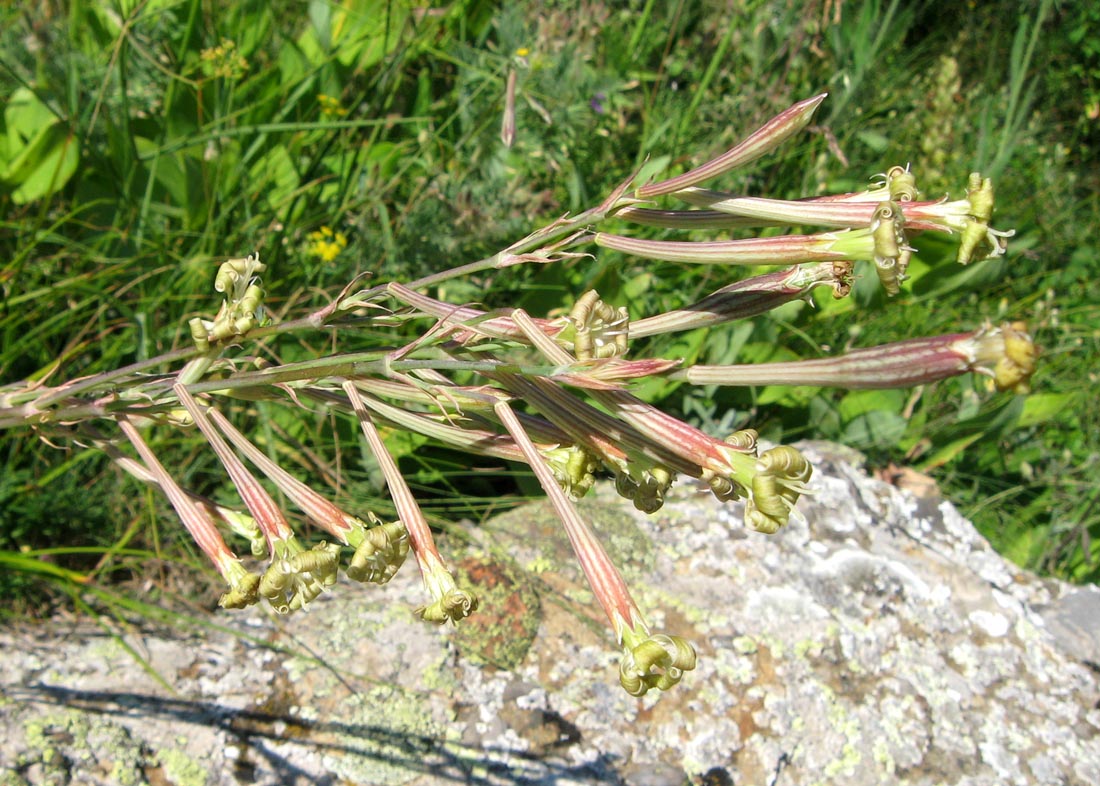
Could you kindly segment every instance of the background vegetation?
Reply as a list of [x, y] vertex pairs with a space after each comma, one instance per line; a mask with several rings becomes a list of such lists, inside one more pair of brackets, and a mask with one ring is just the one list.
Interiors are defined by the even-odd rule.
[[[1006, 257], [959, 269], [948, 245], [921, 237], [911, 283], [887, 303], [872, 285], [840, 303], [796, 304], [757, 321], [665, 340], [656, 350], [718, 364], [804, 357], [913, 336], [968, 330], [987, 320], [1025, 319], [1045, 352], [1031, 398], [992, 394], [972, 378], [917, 391], [848, 393], [814, 389], [694, 389], [654, 383], [643, 394], [711, 430], [753, 426], [769, 439], [833, 438], [866, 452], [874, 466], [907, 465], [930, 472], [1001, 551], [1021, 564], [1077, 581], [1100, 579], [1100, 431], [1094, 391], [1100, 338], [1098, 125], [1100, 94], [1100, 12], [1090, 3], [1011, 0], [947, 6], [934, 2], [748, 0], [614, 3], [580, 0], [498, 6], [478, 0], [428, 6], [400, 0], [211, 3], [198, 0], [93, 0], [4, 6], [0, 14], [0, 385], [24, 378], [57, 381], [149, 357], [187, 342], [186, 318], [217, 310], [209, 292], [216, 261], [258, 250], [269, 265], [267, 302], [281, 316], [320, 304], [359, 271], [405, 279], [490, 254], [562, 212], [588, 208], [650, 155], [678, 167], [700, 162], [793, 101], [829, 90], [812, 131], [722, 185], [746, 194], [792, 197], [864, 188], [872, 174], [910, 162], [925, 195], [961, 194], [970, 170], [993, 177], [998, 190], [997, 227], [1018, 229]], [[89, 452], [67, 453], [19, 431], [0, 433], [0, 566], [4, 595], [38, 599], [36, 575], [142, 579], [169, 595], [177, 573], [162, 569], [188, 553], [181, 530], [159, 501]], [[590, 287], [641, 316], [712, 290], [727, 273], [604, 255], [583, 264], [503, 273], [445, 287], [445, 298], [550, 312]], [[479, 518], [531, 488], [522, 475], [506, 486], [462, 457], [392, 433], [389, 443], [440, 518]], [[356, 449], [350, 426], [272, 409], [258, 440], [341, 497], [375, 495], [379, 480], [340, 456]], [[183, 481], [202, 492], [214, 488], [217, 472], [196, 441], [160, 445]], [[499, 139], [506, 77], [517, 71], [517, 134], [510, 149]], [[319, 337], [289, 350], [287, 359], [326, 351]]]

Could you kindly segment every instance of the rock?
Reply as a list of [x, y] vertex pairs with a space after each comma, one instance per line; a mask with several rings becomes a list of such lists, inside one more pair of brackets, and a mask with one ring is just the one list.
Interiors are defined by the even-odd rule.
[[686, 636], [699, 649], [699, 667], [671, 692], [633, 699], [617, 685], [617, 647], [546, 503], [535, 503], [471, 529], [469, 543], [442, 545], [445, 553], [494, 598], [468, 632], [414, 621], [410, 610], [424, 601], [417, 570], [410, 564], [385, 588], [340, 584], [305, 613], [277, 619], [258, 607], [162, 628], [148, 621], [106, 630], [89, 622], [25, 625], [0, 631], [4, 778], [7, 783], [298, 784], [682, 784], [1100, 784], [1100, 679], [1097, 672], [1100, 592], [1036, 578], [1001, 559], [951, 505], [925, 490], [920, 498], [867, 476], [831, 445], [809, 444], [802, 449], [815, 462], [814, 495], [799, 504], [807, 519], [768, 537], [743, 529], [739, 504], [722, 506], [685, 484], [657, 514], [647, 518], [603, 488], [581, 505], [620, 567], [654, 629]]

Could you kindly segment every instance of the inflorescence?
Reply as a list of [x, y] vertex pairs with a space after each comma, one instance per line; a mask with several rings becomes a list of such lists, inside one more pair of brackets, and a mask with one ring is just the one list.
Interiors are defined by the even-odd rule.
[[[895, 295], [906, 278], [914, 234], [931, 231], [958, 235], [960, 264], [1003, 254], [1010, 234], [990, 228], [994, 196], [990, 180], [971, 174], [965, 199], [920, 201], [913, 172], [895, 166], [864, 192], [790, 201], [739, 196], [701, 188], [701, 184], [764, 155], [805, 127], [825, 94], [794, 104], [720, 157], [676, 177], [653, 183], [625, 183], [595, 209], [557, 221], [488, 259], [405, 284], [390, 282], [357, 291], [352, 283], [324, 309], [297, 321], [274, 324], [264, 309], [259, 254], [222, 263], [214, 283], [224, 302], [213, 320], [190, 320], [191, 348], [121, 370], [49, 387], [25, 382], [0, 391], [0, 428], [32, 424], [39, 432], [103, 450], [132, 476], [159, 488], [228, 585], [220, 605], [238, 609], [265, 599], [278, 614], [302, 609], [336, 582], [340, 568], [352, 581], [386, 583], [413, 552], [427, 595], [415, 614], [434, 623], [458, 622], [478, 608], [477, 596], [458, 586], [434, 542], [430, 526], [382, 439], [380, 429], [411, 430], [453, 447], [530, 466], [550, 499], [621, 648], [620, 681], [633, 696], [671, 687], [696, 664], [695, 649], [680, 637], [651, 631], [614, 564], [574, 504], [603, 475], [642, 512], [655, 512], [678, 476], [707, 486], [719, 501], [743, 500], [745, 524], [758, 532], [775, 533], [787, 523], [808, 488], [813, 467], [797, 449], [785, 445], [762, 450], [752, 429], [717, 439], [634, 396], [629, 382], [655, 374], [704, 385], [806, 385], [875, 389], [919, 385], [972, 371], [987, 377], [997, 389], [1025, 392], [1037, 352], [1023, 325], [985, 326], [967, 333], [915, 339], [807, 361], [727, 366], [683, 366], [680, 360], [630, 358], [631, 339], [750, 318], [825, 288], [844, 298], [863, 264]], [[592, 245], [648, 259], [715, 265], [782, 265], [780, 269], [736, 281], [680, 309], [631, 321], [626, 309], [587, 291], [566, 316], [545, 320], [519, 310], [487, 312], [432, 297], [433, 286], [456, 276], [531, 262], [543, 264], [588, 255], [577, 250]], [[343, 510], [280, 466], [227, 417], [232, 400], [288, 397], [301, 407], [332, 407], [353, 414], [383, 474], [398, 517], [394, 522]], [[339, 353], [303, 363], [271, 364], [241, 349], [248, 343], [300, 329], [405, 325], [417, 318], [431, 322], [416, 340], [397, 349]], [[197, 428], [223, 466], [244, 507], [231, 509], [180, 487], [142, 436], [150, 427]], [[822, 227], [820, 233], [705, 242], [639, 239], [596, 229], [607, 220], [690, 231], [793, 225]], [[330, 540], [303, 546], [276, 502], [253, 473], [257, 469]], [[250, 541], [252, 558], [246, 563], [224, 541], [226, 532]], [[685, 209], [655, 208], [653, 200], [667, 195], [684, 203]], [[251, 569], [256, 557], [266, 561], [263, 571]], [[152, 373], [182, 362], [176, 371]]]

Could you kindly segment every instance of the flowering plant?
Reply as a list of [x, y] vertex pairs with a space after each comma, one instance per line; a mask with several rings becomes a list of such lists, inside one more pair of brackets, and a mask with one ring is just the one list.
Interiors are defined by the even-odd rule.
[[[631, 339], [753, 317], [824, 287], [844, 298], [863, 265], [874, 272], [888, 294], [896, 294], [905, 278], [915, 232], [958, 234], [960, 263], [1003, 254], [1010, 234], [990, 228], [994, 197], [990, 181], [971, 174], [965, 199], [921, 201], [909, 168], [893, 167], [865, 192], [787, 201], [733, 195], [700, 188], [701, 184], [763, 156], [806, 126], [824, 94], [790, 106], [727, 152], [695, 169], [659, 182], [625, 182], [597, 206], [578, 215], [563, 217], [490, 257], [408, 282], [349, 283], [323, 309], [278, 323], [264, 310], [259, 254], [224, 262], [214, 280], [223, 302], [213, 319], [191, 319], [189, 346], [109, 372], [49, 386], [29, 380], [0, 388], [0, 428], [29, 428], [48, 438], [103, 450], [132, 476], [159, 488], [228, 585], [220, 605], [235, 609], [266, 600], [279, 614], [301, 609], [336, 582], [341, 567], [351, 580], [384, 584], [413, 552], [427, 593], [416, 614], [434, 623], [459, 622], [479, 607], [475, 594], [458, 586], [434, 542], [430, 526], [383, 440], [380, 428], [408, 430], [470, 452], [530, 465], [553, 506], [621, 647], [620, 682], [633, 695], [671, 687], [697, 662], [691, 643], [650, 629], [621, 575], [574, 504], [604, 474], [642, 511], [655, 512], [677, 476], [699, 481], [722, 502], [742, 499], [746, 525], [773, 534], [798, 514], [797, 501], [808, 489], [813, 467], [790, 445], [761, 449], [752, 429], [716, 438], [637, 398], [629, 389], [634, 380], [658, 374], [696, 384], [743, 385], [783, 384], [866, 388], [909, 387], [972, 371], [988, 377], [996, 388], [1025, 392], [1037, 353], [1022, 324], [987, 326], [965, 333], [906, 340], [830, 358], [752, 365], [686, 366], [678, 359], [630, 357]], [[485, 311], [432, 296], [438, 285], [453, 278], [525, 264], [545, 265], [590, 255], [593, 246], [657, 260], [716, 265], [781, 265], [779, 269], [735, 281], [683, 308], [631, 321], [626, 310], [585, 292], [567, 315], [540, 319], [521, 310]], [[345, 411], [355, 418], [383, 474], [399, 520], [385, 522], [369, 511], [358, 515], [341, 509], [278, 465], [225, 415], [235, 401], [260, 399]], [[142, 435], [150, 428], [197, 428], [217, 456], [243, 507], [228, 508], [180, 487]], [[390, 332], [419, 319], [429, 325], [411, 342], [274, 365], [262, 359], [259, 349], [279, 337], [309, 330], [330, 330], [336, 339], [364, 325]], [[820, 233], [705, 242], [643, 239], [602, 231], [607, 220], [686, 230], [813, 225]], [[260, 471], [332, 540], [307, 548], [244, 460]], [[229, 534], [249, 540], [253, 555], [267, 562], [258, 572], [234, 553], [224, 538]], [[314, 253], [337, 255], [347, 239], [330, 231], [313, 236]], [[667, 195], [686, 203], [687, 209], [660, 209], [654, 200]]]

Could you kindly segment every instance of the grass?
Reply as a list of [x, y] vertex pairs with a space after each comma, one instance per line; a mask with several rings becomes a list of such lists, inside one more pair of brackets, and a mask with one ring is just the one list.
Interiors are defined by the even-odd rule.
[[[268, 305], [280, 319], [318, 305], [360, 271], [406, 280], [494, 252], [555, 215], [587, 207], [647, 160], [686, 168], [794, 101], [829, 89], [814, 131], [722, 183], [728, 190], [781, 197], [862, 188], [872, 173], [910, 161], [926, 194], [958, 193], [972, 169], [996, 177], [1000, 224], [1018, 228], [1008, 257], [958, 269], [943, 246], [922, 238], [912, 281], [890, 302], [867, 286], [843, 304], [790, 308], [752, 323], [653, 342], [652, 350], [709, 363], [748, 362], [974, 328], [983, 320], [1026, 319], [1046, 354], [1031, 398], [991, 395], [972, 380], [947, 381], [913, 395], [781, 388], [713, 389], [658, 382], [644, 388], [647, 397], [711, 430], [753, 426], [775, 441], [822, 436], [865, 450], [874, 465], [909, 463], [932, 473], [1002, 552], [1026, 566], [1079, 582], [1100, 579], [1100, 489], [1095, 480], [1099, 429], [1088, 403], [1097, 365], [1099, 177], [1093, 159], [1100, 55], [1078, 40], [1095, 13], [1086, 3], [1000, 2], [946, 11], [938, 3], [746, 1], [720, 11], [704, 4], [565, 2], [504, 10], [473, 0], [428, 11], [394, 0], [337, 4], [238, 4], [216, 12], [195, 0], [0, 9], [0, 91], [5, 105], [0, 148], [0, 385], [22, 379], [55, 380], [106, 371], [187, 344], [187, 318], [210, 311], [206, 293], [216, 261], [260, 249], [270, 266]], [[142, 570], [130, 547], [165, 563], [190, 560], [186, 538], [102, 461], [9, 431], [0, 433], [0, 542], [9, 569], [3, 581], [30, 600], [41, 583], [21, 559], [39, 553], [84, 577], [135, 576]], [[606, 254], [589, 264], [515, 271], [442, 286], [443, 297], [548, 313], [590, 286], [638, 316], [715, 288], [707, 272]], [[340, 497], [379, 495], [380, 477], [351, 470], [342, 454], [357, 450], [353, 426], [272, 410], [261, 440], [270, 451], [280, 444], [301, 476], [329, 481]], [[524, 476], [501, 488], [459, 457], [407, 437], [390, 444], [414, 486], [431, 490], [437, 513], [477, 519], [502, 496], [535, 488]], [[215, 493], [214, 465], [194, 440], [162, 445], [194, 489]], [[498, 139], [508, 71], [517, 71], [517, 138], [510, 149]], [[311, 336], [284, 351], [283, 361], [324, 355], [325, 336]]]

